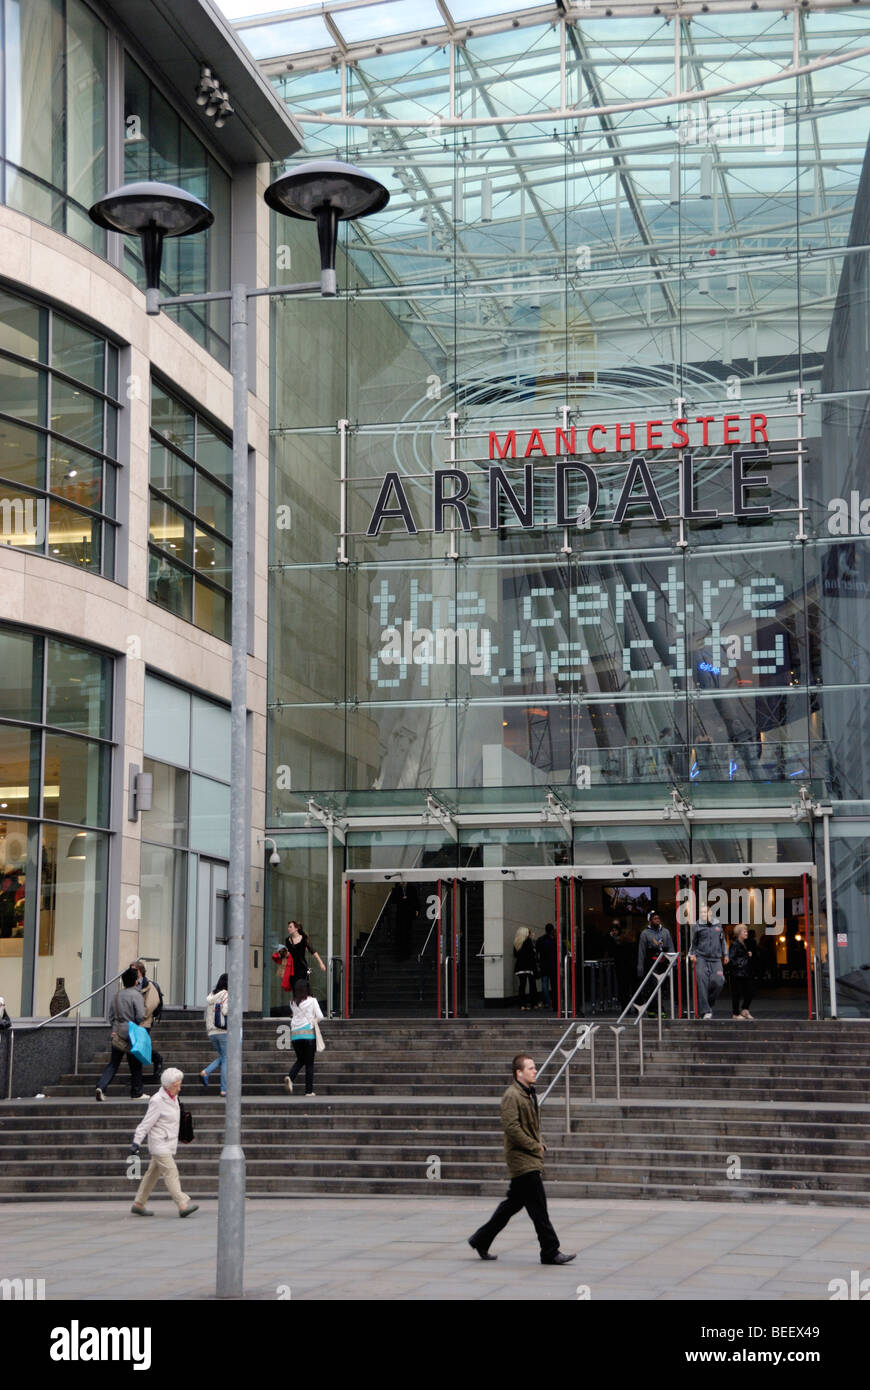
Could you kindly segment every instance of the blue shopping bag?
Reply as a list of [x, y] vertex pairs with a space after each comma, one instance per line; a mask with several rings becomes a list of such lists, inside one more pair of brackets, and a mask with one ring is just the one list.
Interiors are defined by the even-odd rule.
[[149, 1065], [152, 1061], [152, 1051], [150, 1033], [143, 1027], [130, 1021], [128, 1025], [128, 1036], [131, 1055], [136, 1058], [144, 1065]]

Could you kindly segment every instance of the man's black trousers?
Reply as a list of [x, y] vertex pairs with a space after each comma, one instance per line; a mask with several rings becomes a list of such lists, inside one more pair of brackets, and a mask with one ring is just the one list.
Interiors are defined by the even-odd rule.
[[546, 1198], [541, 1171], [534, 1171], [513, 1178], [510, 1183], [507, 1196], [499, 1205], [488, 1222], [474, 1233], [472, 1240], [476, 1247], [486, 1251], [515, 1214], [525, 1208], [534, 1225], [540, 1243], [542, 1260], [551, 1260], [559, 1252], [559, 1240], [548, 1216]]

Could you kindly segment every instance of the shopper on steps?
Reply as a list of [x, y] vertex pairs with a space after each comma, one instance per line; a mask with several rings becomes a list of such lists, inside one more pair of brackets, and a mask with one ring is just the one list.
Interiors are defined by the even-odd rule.
[[210, 1074], [220, 1066], [220, 1096], [226, 1096], [226, 1066], [228, 993], [227, 995], [228, 976], [225, 972], [219, 978], [212, 993], [207, 996], [205, 1012], [205, 1020], [208, 1036], [218, 1056], [200, 1072], [201, 1085], [207, 1090]]
[[130, 1022], [142, 1025], [145, 1013], [141, 994], [136, 987], [138, 977], [136, 969], [128, 968], [121, 976], [122, 989], [115, 995], [109, 1006], [110, 1040], [111, 1052], [109, 1061], [98, 1083], [95, 1094], [96, 1101], [101, 1102], [125, 1055], [127, 1056], [130, 1072], [131, 1098], [140, 1099], [144, 1098], [142, 1071], [142, 1063], [130, 1053], [128, 1026]]
[[303, 1065], [305, 1069], [305, 1096], [314, 1096], [314, 1063], [319, 1037], [319, 1022], [324, 1017], [316, 999], [311, 997], [307, 980], [298, 980], [294, 987], [294, 1000], [292, 1004], [291, 1041], [297, 1059], [289, 1074], [284, 1079], [284, 1088], [289, 1093], [293, 1093], [293, 1082]]

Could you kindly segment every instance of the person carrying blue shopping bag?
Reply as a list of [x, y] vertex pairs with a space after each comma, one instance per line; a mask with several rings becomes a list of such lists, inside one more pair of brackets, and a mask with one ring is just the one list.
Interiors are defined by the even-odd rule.
[[200, 1079], [204, 1089], [208, 1088], [210, 1075], [219, 1065], [220, 1073], [221, 1096], [226, 1096], [226, 1068], [228, 995], [227, 991], [228, 977], [226, 972], [219, 977], [212, 993], [207, 996], [205, 1012], [205, 1022], [208, 1035], [214, 1049], [218, 1055], [209, 1065], [200, 1072]]
[[110, 1043], [110, 1059], [96, 1087], [95, 1098], [100, 1103], [126, 1054], [130, 1071], [130, 1096], [134, 1099], [146, 1099], [143, 1088], [142, 1063], [131, 1049], [128, 1032], [130, 1024], [142, 1025], [145, 1011], [140, 993], [136, 988], [137, 972], [133, 969], [127, 969], [121, 976], [121, 989], [110, 1002], [108, 1018], [111, 1030]]

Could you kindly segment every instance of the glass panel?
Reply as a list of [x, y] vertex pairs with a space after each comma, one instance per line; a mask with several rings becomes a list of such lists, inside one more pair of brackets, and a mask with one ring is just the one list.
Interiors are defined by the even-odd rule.
[[191, 766], [198, 771], [229, 782], [230, 778], [230, 711], [213, 703], [194, 696], [192, 711], [192, 731]]
[[101, 392], [104, 388], [104, 341], [77, 324], [55, 313], [52, 322], [52, 365], [72, 377]]
[[165, 557], [150, 553], [149, 558], [149, 600], [158, 604], [187, 621], [191, 621], [192, 609], [192, 577], [189, 573], [172, 564]]
[[142, 821], [142, 839], [180, 846], [188, 844], [188, 773], [174, 767], [145, 758], [143, 771], [153, 776], [153, 788], [152, 809], [141, 813]]
[[33, 488], [43, 488], [45, 484], [45, 467], [46, 435], [0, 418], [0, 477]]
[[40, 736], [27, 730], [0, 725], [0, 815], [35, 816], [39, 814], [39, 768]]
[[112, 682], [113, 663], [110, 658], [91, 651], [49, 638], [46, 644], [47, 678], [46, 723], [86, 734], [107, 738], [111, 737]]
[[196, 514], [199, 519], [229, 537], [232, 532], [232, 496], [221, 489], [201, 474], [197, 476], [196, 493]]
[[225, 858], [229, 858], [230, 830], [229, 826], [230, 806], [230, 787], [200, 776], [192, 775], [190, 785], [190, 844], [192, 848]]
[[101, 545], [102, 529], [99, 521], [53, 499], [50, 504], [50, 521], [48, 554], [67, 563], [89, 568], [94, 574], [101, 571]]
[[224, 641], [231, 641], [231, 602], [228, 596], [210, 588], [201, 582], [196, 582], [194, 594], [194, 622], [199, 627]]
[[183, 451], [192, 458], [194, 457], [194, 415], [192, 411], [162, 391], [160, 387], [152, 382], [151, 395], [151, 419], [152, 429], [163, 436], [178, 449]]
[[0, 356], [0, 411], [13, 415], [20, 419], [37, 424], [45, 424], [46, 410], [46, 375]]
[[39, 722], [42, 714], [42, 659], [43, 643], [41, 638], [3, 628], [0, 632], [0, 717]]
[[47, 504], [43, 498], [8, 488], [5, 497], [0, 498], [0, 539], [6, 546], [14, 546], [17, 550], [43, 552], [45, 544]]
[[194, 470], [192, 466], [184, 462], [173, 452], [152, 439], [150, 457], [150, 480], [152, 485], [189, 510], [193, 510], [194, 500]]
[[46, 362], [47, 313], [36, 305], [4, 292], [0, 292], [0, 347], [23, 357]]
[[140, 888], [142, 903], [142, 916], [139, 925], [139, 941], [142, 954], [157, 959], [156, 976], [160, 981], [166, 1003], [181, 1004], [185, 999], [185, 956], [187, 901], [187, 853], [142, 843], [140, 862]]
[[190, 766], [190, 695], [182, 689], [151, 675], [146, 675], [145, 698], [144, 750], [147, 756], [166, 761], [185, 767]]
[[[67, 166], [65, 188], [81, 207], [88, 208], [106, 190], [106, 87], [107, 31], [91, 10], [79, 0], [67, 0], [66, 107], [65, 133]], [[103, 386], [101, 378], [95, 385]]]
[[[38, 949], [34, 1013], [48, 1016], [50, 1000], [58, 987], [62, 988], [72, 1004], [101, 984], [105, 978], [105, 955], [107, 884], [108, 836], [92, 831], [82, 834], [69, 827], [44, 826], [42, 837], [42, 887], [39, 906]], [[85, 1018], [104, 1014], [103, 996], [99, 995], [81, 1010]]]
[[190, 565], [193, 563], [193, 523], [166, 504], [152, 497], [150, 507], [150, 538], [152, 542], [173, 553], [174, 557]]
[[[37, 175], [48, 184], [60, 189], [65, 187], [64, 128], [65, 104], [65, 33], [63, 0], [46, 0], [38, 4], [28, 0], [7, 0], [5, 42], [8, 71], [21, 77], [6, 84], [6, 155], [14, 164]], [[16, 180], [7, 191], [11, 205], [27, 212], [27, 193]]]
[[0, 991], [6, 1002], [7, 1013], [13, 1018], [22, 1012], [22, 967], [25, 927], [25, 903], [28, 878], [28, 827], [24, 822], [0, 818]]
[[96, 510], [103, 510], [103, 465], [102, 460], [78, 450], [67, 443], [51, 438], [51, 453], [50, 489], [56, 495], [70, 502]]
[[212, 430], [199, 418], [197, 424], [196, 459], [199, 464], [229, 486], [232, 481], [233, 460], [231, 444]]
[[44, 815], [46, 819], [93, 825], [106, 825], [108, 818], [108, 774], [110, 749], [87, 740], [48, 732], [45, 736]]
[[80, 443], [96, 450], [103, 450], [103, 404], [100, 399], [61, 381], [56, 377], [52, 379], [51, 427], [59, 433], [66, 435]]
[[195, 531], [194, 567], [199, 571], [203, 571], [204, 577], [211, 579], [228, 589], [232, 587], [232, 551], [231, 547], [197, 525]]

